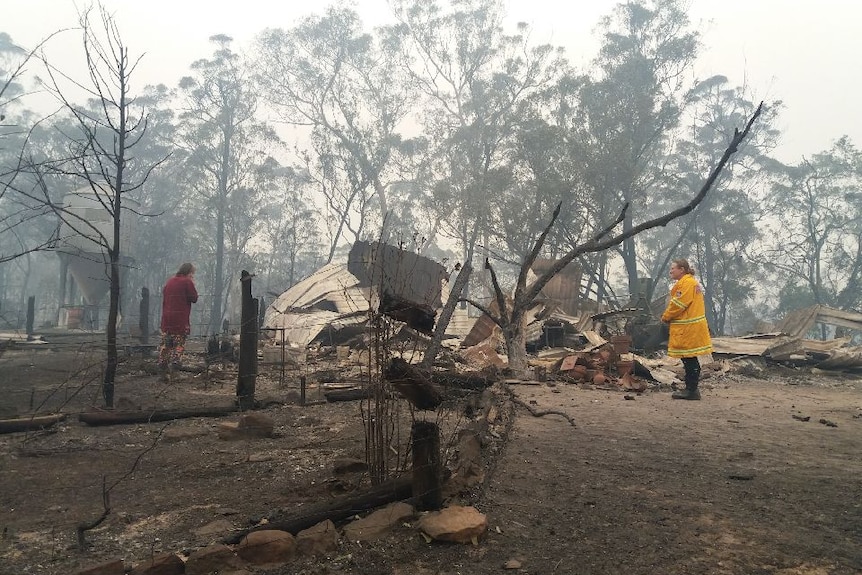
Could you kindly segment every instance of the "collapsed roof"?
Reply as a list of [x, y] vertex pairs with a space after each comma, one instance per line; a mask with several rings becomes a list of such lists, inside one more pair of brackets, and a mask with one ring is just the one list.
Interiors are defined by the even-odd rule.
[[361, 332], [372, 310], [388, 315], [422, 332], [429, 333], [433, 330], [435, 314], [444, 301], [443, 282], [449, 279], [444, 267], [426, 257], [379, 242], [360, 242], [354, 244], [346, 263], [330, 263], [285, 291], [269, 305], [265, 313], [263, 329], [294, 347], [304, 347], [317, 340], [333, 343], [336, 333], [342, 339]]

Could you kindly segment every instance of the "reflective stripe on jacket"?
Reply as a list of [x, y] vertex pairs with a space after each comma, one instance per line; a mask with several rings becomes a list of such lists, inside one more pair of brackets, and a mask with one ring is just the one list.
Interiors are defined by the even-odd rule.
[[712, 353], [712, 345], [705, 313], [705, 304], [703, 290], [698, 281], [690, 274], [686, 274], [676, 282], [670, 293], [670, 299], [661, 319], [670, 324], [668, 350], [668, 355], [674, 357], [692, 357]]

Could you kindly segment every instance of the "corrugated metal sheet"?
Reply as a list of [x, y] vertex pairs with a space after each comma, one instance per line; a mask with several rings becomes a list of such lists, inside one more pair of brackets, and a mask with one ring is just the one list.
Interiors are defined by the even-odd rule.
[[304, 310], [310, 308], [325, 309], [345, 314], [368, 310], [368, 297], [364, 290], [358, 287], [358, 279], [349, 272], [346, 264], [328, 264], [282, 293], [268, 308], [265, 317], [265, 323], [270, 313], [277, 313], [282, 314], [292, 309]]
[[335, 329], [365, 321], [366, 317], [363, 313], [369, 309], [368, 300], [364, 290], [357, 287], [358, 281], [347, 269], [347, 264], [328, 264], [284, 292], [269, 305], [264, 315], [264, 329], [277, 330], [274, 337], [280, 340], [280, 330], [284, 330], [285, 340], [293, 347], [305, 347], [330, 325]]
[[419, 254], [380, 242], [357, 241], [353, 244], [348, 259], [348, 268], [352, 274], [358, 278], [362, 286], [374, 286], [381, 292], [416, 305], [427, 305], [430, 310], [441, 308], [441, 290], [443, 281], [448, 279], [448, 273], [442, 265]]
[[296, 313], [274, 314], [265, 319], [264, 328], [280, 330], [276, 332], [275, 340], [280, 340], [281, 336], [280, 332], [283, 328], [285, 342], [292, 347], [304, 348], [332, 321], [341, 316], [337, 312], [318, 310], [314, 310], [307, 313]]
[[788, 314], [778, 325], [777, 329], [786, 334], [797, 337], [804, 337], [817, 322], [859, 330], [862, 330], [862, 314], [835, 309], [820, 305], [817, 305], [797, 310]]
[[[264, 315], [264, 329], [275, 330], [275, 337], [280, 338], [282, 329], [291, 346], [305, 346], [319, 336], [324, 329], [349, 329], [367, 320], [371, 296], [371, 287], [361, 287], [361, 281], [350, 269], [349, 264], [333, 264], [325, 266], [282, 293], [268, 307]], [[351, 252], [353, 269], [365, 277], [365, 282], [370, 285], [377, 281], [397, 295], [408, 297], [409, 301], [426, 302], [430, 310], [429, 317], [447, 294], [442, 292], [444, 286], [448, 288], [448, 275], [443, 267], [429, 259], [382, 244], [369, 244], [358, 241]], [[465, 317], [461, 318], [457, 313], [447, 332], [467, 331], [475, 320]]]

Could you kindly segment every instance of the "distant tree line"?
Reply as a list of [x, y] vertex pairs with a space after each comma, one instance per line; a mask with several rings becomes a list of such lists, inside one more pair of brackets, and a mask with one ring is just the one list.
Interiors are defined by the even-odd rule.
[[[327, 262], [337, 261], [353, 241], [384, 239], [453, 265], [457, 262], [493, 262], [502, 285], [513, 285], [519, 269], [560, 201], [560, 213], [542, 246], [542, 257], [560, 257], [613, 221], [628, 202], [621, 231], [686, 203], [758, 102], [747, 86], [735, 86], [725, 77], [696, 78], [692, 69], [703, 48], [680, 0], [643, 0], [621, 3], [599, 23], [600, 49], [586, 69], [578, 70], [560, 48], [534, 42], [528, 25], [505, 28], [503, 0], [476, 0], [448, 3], [425, 0], [392, 0], [394, 25], [369, 30], [353, 9], [337, 4], [284, 28], [265, 29], [241, 51], [226, 34], [212, 36], [213, 53], [192, 63], [179, 84], [135, 87], [134, 54], [128, 62], [125, 96], [92, 89], [114, 66], [104, 63], [95, 78], [70, 77], [42, 56], [41, 47], [20, 48], [7, 33], [0, 32], [0, 314], [37, 292], [58, 304], [58, 272], [36, 272], [57, 233], [57, 209], [64, 195], [101, 173], [110, 157], [115, 189], [140, 204], [130, 216], [141, 220], [129, 251], [135, 258], [125, 289], [158, 288], [183, 260], [197, 263], [203, 319], [195, 329], [210, 334], [220, 331], [240, 269], [256, 270], [255, 290], [270, 299]], [[611, 250], [585, 254], [576, 260], [584, 272], [583, 297], [620, 304], [638, 293], [648, 300], [663, 290], [669, 259], [686, 256], [696, 264], [707, 294], [710, 324], [717, 333], [743, 333], [757, 322], [815, 302], [857, 311], [862, 305], [862, 157], [849, 138], [838, 136], [833, 146], [787, 166], [771, 156], [779, 137], [780, 102], [770, 103], [703, 203], [686, 216], [627, 239]], [[113, 132], [92, 129], [118, 117], [124, 105], [128, 111], [127, 144], [133, 144], [118, 180]], [[488, 272], [477, 270], [463, 297], [490, 302]], [[38, 90], [48, 90], [61, 105], [55, 114], [37, 113], [30, 101]], [[94, 36], [81, 53], [94, 55]], [[121, 44], [121, 30], [107, 27], [109, 33]]]

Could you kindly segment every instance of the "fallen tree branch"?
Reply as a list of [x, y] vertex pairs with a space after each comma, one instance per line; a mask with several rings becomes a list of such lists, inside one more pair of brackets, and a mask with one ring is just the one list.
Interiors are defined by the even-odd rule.
[[515, 397], [512, 397], [512, 401], [528, 410], [534, 417], [541, 417], [547, 415], [558, 415], [566, 419], [572, 426], [576, 426], [575, 420], [570, 416], [562, 411], [553, 409], [541, 410], [536, 409], [525, 402]]
[[547, 415], [558, 415], [564, 418], [574, 427], [576, 427], [576, 423], [574, 419], [564, 412], [554, 409], [540, 410], [535, 408], [517, 397], [508, 385], [502, 383], [502, 388], [508, 393], [511, 400], [515, 403], [522, 406], [535, 417], [541, 417]]

